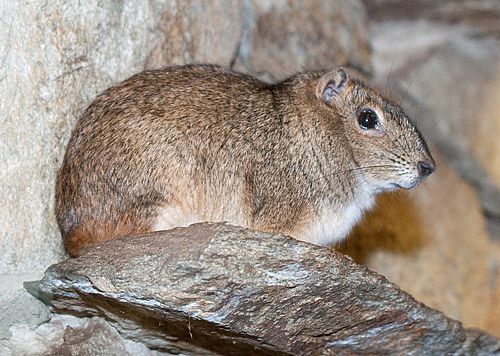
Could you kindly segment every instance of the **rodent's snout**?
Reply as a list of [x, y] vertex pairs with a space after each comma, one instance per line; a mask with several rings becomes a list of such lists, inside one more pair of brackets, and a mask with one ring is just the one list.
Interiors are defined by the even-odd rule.
[[417, 164], [417, 169], [419, 174], [421, 178], [424, 178], [428, 176], [434, 172], [435, 170], [435, 165], [433, 162], [427, 161], [419, 161]]

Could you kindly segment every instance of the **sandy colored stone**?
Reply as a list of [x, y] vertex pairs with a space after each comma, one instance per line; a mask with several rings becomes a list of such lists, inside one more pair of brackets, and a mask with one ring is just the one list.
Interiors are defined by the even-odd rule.
[[[498, 187], [500, 187], [500, 116], [498, 109], [498, 103], [500, 103], [500, 49], [496, 59], [496, 65], [487, 67], [487, 72], [484, 77], [475, 79], [479, 81], [475, 99], [473, 103], [471, 101], [471, 108], [466, 102], [467, 112], [470, 112], [466, 119], [465, 128], [467, 137], [469, 137], [471, 150], [494, 180]], [[482, 62], [475, 65], [483, 66]]]
[[368, 42], [364, 8], [358, 1], [327, 1], [315, 0], [311, 1], [289, 0], [272, 1], [268, 0], [251, 0], [246, 3], [244, 20], [245, 30], [235, 68], [258, 75], [261, 79], [273, 80], [282, 79], [298, 71], [330, 68], [335, 65], [349, 63], [366, 71], [371, 71], [370, 47]]
[[146, 59], [146, 68], [157, 68], [158, 64], [169, 65], [192, 63], [210, 63], [223, 65], [229, 67], [238, 53], [239, 45], [243, 32], [243, 2], [236, 0], [220, 0], [214, 1], [193, 0], [189, 1], [164, 1], [163, 9], [159, 10], [159, 17], [155, 26], [155, 32], [159, 38]]
[[437, 162], [437, 171], [425, 182], [414, 191], [393, 193], [381, 196], [376, 207], [356, 229], [342, 250], [359, 262], [364, 264], [383, 275], [419, 300], [434, 308], [442, 311], [451, 317], [460, 320], [468, 327], [478, 327], [500, 336], [500, 312], [498, 301], [500, 278], [498, 271], [500, 255], [495, 241], [490, 240], [475, 191], [457, 175], [443, 157], [434, 149], [434, 157]]
[[97, 355], [136, 356], [159, 356], [165, 354], [160, 352], [148, 349], [144, 344], [134, 342], [123, 337], [108, 323], [100, 317], [80, 318], [68, 315], [52, 315], [51, 320], [34, 329], [21, 325], [12, 328], [13, 334], [9, 339], [0, 339], [0, 354], [3, 356], [36, 355], [84, 355], [93, 356]]
[[464, 25], [473, 28], [478, 36], [498, 36], [500, 33], [500, 3], [496, 0], [415, 0], [410, 1], [404, 0], [362, 0], [370, 19], [374, 21], [393, 21], [397, 20], [426, 21], [452, 25]]

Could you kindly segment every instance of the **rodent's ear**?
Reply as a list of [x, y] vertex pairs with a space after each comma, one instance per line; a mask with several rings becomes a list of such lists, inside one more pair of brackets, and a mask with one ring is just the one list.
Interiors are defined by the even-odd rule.
[[324, 75], [319, 79], [316, 89], [316, 97], [320, 100], [327, 104], [331, 103], [347, 86], [348, 76], [346, 71], [342, 68], [339, 68]]

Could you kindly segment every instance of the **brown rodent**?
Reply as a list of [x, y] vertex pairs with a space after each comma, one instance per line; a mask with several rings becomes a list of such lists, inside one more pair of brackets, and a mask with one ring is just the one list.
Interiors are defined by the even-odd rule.
[[344, 238], [366, 209], [372, 206], [376, 193], [397, 188], [412, 188], [434, 171], [434, 162], [421, 135], [400, 108], [363, 83], [348, 76], [347, 70], [340, 67], [330, 72], [321, 71], [298, 74], [278, 84], [266, 84], [252, 77], [209, 65], [190, 65], [142, 72], [105, 91], [87, 108], [73, 130], [57, 180], [56, 193], [56, 216], [69, 255], [77, 256], [93, 245], [113, 237], [160, 230], [201, 221], [224, 221], [265, 231], [284, 233], [298, 239], [326, 245]]

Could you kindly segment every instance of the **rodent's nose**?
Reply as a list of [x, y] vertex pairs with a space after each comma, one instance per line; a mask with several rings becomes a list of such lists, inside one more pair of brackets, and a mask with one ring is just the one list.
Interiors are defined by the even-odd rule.
[[424, 178], [425, 177], [429, 176], [431, 174], [435, 171], [435, 166], [433, 163], [425, 161], [421, 161], [417, 163], [417, 168], [420, 176]]

